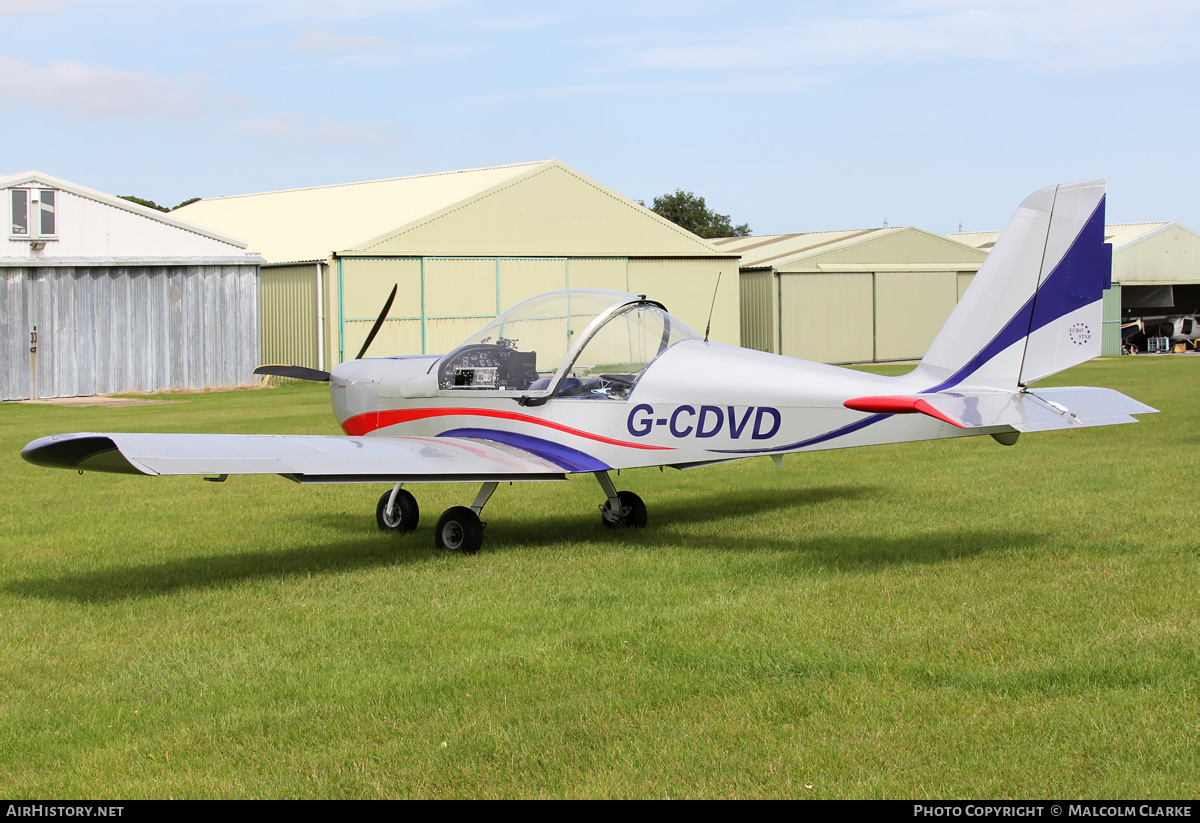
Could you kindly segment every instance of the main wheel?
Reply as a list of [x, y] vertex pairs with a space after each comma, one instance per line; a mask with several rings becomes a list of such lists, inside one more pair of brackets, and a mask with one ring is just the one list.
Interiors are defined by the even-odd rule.
[[[619, 491], [618, 495], [621, 505], [621, 510], [618, 517], [614, 520], [602, 515], [602, 524], [609, 528], [627, 527], [638, 528], [646, 527], [648, 520], [647, 508], [641, 498], [635, 493], [628, 491]], [[604, 506], [605, 510], [608, 504]]]
[[416, 529], [419, 518], [419, 507], [413, 495], [405, 489], [400, 489], [396, 496], [391, 517], [387, 513], [387, 505], [391, 494], [390, 490], [384, 493], [377, 504], [377, 524], [381, 530], [407, 533]]
[[437, 548], [467, 554], [474, 554], [482, 547], [483, 525], [474, 511], [469, 508], [458, 506], [446, 510], [440, 517], [435, 530], [435, 541]]

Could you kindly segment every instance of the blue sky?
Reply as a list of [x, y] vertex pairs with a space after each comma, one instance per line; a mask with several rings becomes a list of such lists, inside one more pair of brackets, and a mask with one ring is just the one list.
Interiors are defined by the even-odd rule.
[[1200, 54], [1200, 3], [1167, 1], [1053, 0], [741, 3], [659, 0], [556, 3], [465, 0], [111, 0], [0, 0], [0, 106], [4, 113], [2, 173], [36, 169], [113, 194], [134, 194], [169, 205], [192, 198], [558, 158], [626, 196], [644, 200], [680, 188], [705, 196], [710, 206], [763, 233], [913, 224], [937, 232], [1000, 229], [1026, 193], [1053, 182], [1107, 176], [1110, 223], [1177, 219], [1200, 231], [1200, 113], [1195, 94]]

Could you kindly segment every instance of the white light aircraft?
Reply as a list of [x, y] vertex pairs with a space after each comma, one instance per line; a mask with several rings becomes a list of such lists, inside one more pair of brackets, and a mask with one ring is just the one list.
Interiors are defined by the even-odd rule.
[[23, 458], [40, 466], [133, 474], [278, 474], [299, 483], [389, 483], [376, 509], [378, 526], [403, 534], [417, 527], [419, 506], [405, 484], [451, 481], [481, 484], [472, 505], [449, 508], [437, 521], [436, 546], [472, 554], [482, 545], [481, 511], [500, 482], [565, 480], [571, 474], [592, 473], [603, 489], [602, 524], [611, 527], [645, 527], [647, 508], [635, 493], [614, 488], [611, 470], [659, 466], [690, 468], [747, 458], [816, 450], [982, 434], [1011, 446], [1023, 432], [1136, 422], [1131, 415], [1157, 410], [1112, 390], [1097, 388], [1031, 388], [1029, 384], [1100, 354], [1102, 291], [1110, 285], [1111, 249], [1104, 242], [1104, 180], [1050, 186], [1026, 198], [917, 368], [904, 376], [886, 377], [706, 341], [646, 296], [599, 290], [568, 290], [535, 296], [507, 310], [448, 355], [358, 359], [340, 364], [329, 373], [294, 367], [262, 367], [262, 371], [329, 381], [333, 408], [346, 436], [102, 433], [65, 434], [39, 438], [22, 449]]

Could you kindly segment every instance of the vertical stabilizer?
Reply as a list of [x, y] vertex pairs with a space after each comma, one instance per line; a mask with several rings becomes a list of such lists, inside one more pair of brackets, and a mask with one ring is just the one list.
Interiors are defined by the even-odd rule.
[[966, 383], [1010, 390], [1094, 357], [1100, 353], [1102, 294], [1111, 280], [1111, 247], [1104, 243], [1104, 180], [1096, 180], [1044, 188], [1025, 198], [921, 363], [920, 370], [934, 384], [926, 391], [938, 391]]
[[1104, 242], [1105, 220], [1105, 191], [1104, 180], [1059, 185], [1052, 215], [1042, 272], [1035, 298], [1019, 382], [1024, 385], [1096, 357], [1101, 353], [1103, 291], [1111, 286], [1112, 246]]

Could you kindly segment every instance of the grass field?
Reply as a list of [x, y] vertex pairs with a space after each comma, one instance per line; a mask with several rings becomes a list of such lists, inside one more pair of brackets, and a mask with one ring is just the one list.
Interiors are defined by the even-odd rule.
[[173, 403], [125, 408], [0, 405], [0, 796], [13, 798], [318, 797], [986, 797], [1195, 798], [1200, 796], [1200, 517], [1200, 358], [1140, 358], [1091, 362], [1048, 382], [1110, 386], [1163, 410], [1134, 425], [1029, 435], [1008, 449], [986, 437], [789, 456], [779, 471], [765, 458], [690, 472], [624, 471], [617, 486], [637, 491], [649, 504], [650, 528], [617, 534], [601, 528], [595, 480], [501, 487], [487, 508], [485, 550], [469, 558], [434, 551], [431, 527], [444, 507], [468, 504], [476, 489], [457, 485], [414, 486], [423, 518], [417, 533], [401, 538], [376, 530], [373, 507], [384, 486], [299, 486], [276, 477], [234, 477], [225, 483], [42, 470], [21, 461], [18, 449], [36, 436], [72, 430], [336, 433], [324, 386], [166, 396]]

